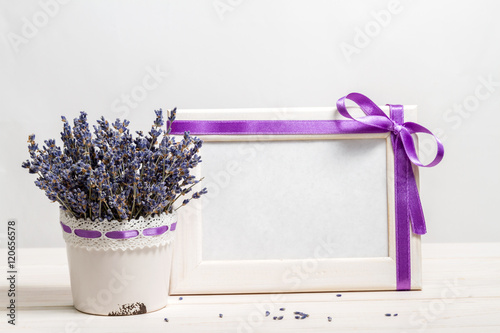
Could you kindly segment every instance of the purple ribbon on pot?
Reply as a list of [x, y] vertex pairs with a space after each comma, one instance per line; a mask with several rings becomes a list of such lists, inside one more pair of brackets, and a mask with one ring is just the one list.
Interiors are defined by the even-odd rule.
[[[139, 230], [126, 230], [122, 231], [118, 230], [116, 231], [110, 231], [105, 233], [105, 237], [112, 239], [125, 239], [137, 237], [139, 234]], [[95, 230], [75, 229], [74, 232], [75, 235], [84, 238], [100, 238], [103, 234], [99, 231]], [[156, 236], [161, 235], [169, 230], [169, 226], [161, 226], [159, 227], [154, 227], [145, 229], [141, 232], [145, 236]], [[62, 222], [60, 223], [64, 232], [72, 234], [72, 229], [68, 226]], [[177, 222], [171, 224], [170, 231], [175, 231]]]
[[[410, 223], [414, 233], [419, 235], [426, 234], [426, 225], [412, 164], [422, 167], [431, 167], [437, 165], [442, 159], [444, 155], [444, 148], [439, 139], [423, 126], [413, 122], [404, 122], [404, 111], [402, 105], [390, 105], [390, 116], [386, 115], [376, 104], [364, 95], [357, 93], [352, 93], [337, 100], [337, 111], [348, 120], [177, 120], [173, 122], [171, 134], [181, 135], [186, 131], [196, 135], [259, 135], [302, 134], [306, 135], [325, 134], [390, 133], [393, 147], [395, 160], [395, 206], [396, 228], [396, 262], [397, 290], [411, 290]], [[435, 139], [437, 146], [436, 156], [429, 164], [425, 165], [419, 160], [412, 134], [418, 133], [430, 134]], [[345, 104], [346, 100], [351, 100], [359, 106], [366, 116], [355, 118], [350, 115]]]

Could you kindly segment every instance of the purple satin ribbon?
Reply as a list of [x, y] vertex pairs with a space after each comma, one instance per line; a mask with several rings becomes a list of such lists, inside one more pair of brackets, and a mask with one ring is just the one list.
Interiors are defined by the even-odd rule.
[[101, 232], [94, 230], [76, 229], [74, 230], [74, 234], [80, 237], [85, 238], [100, 238], [102, 234]]
[[[181, 120], [177, 120], [172, 123], [171, 134], [181, 135], [186, 131], [196, 135], [259, 135], [302, 134], [306, 135], [325, 134], [390, 133], [394, 151], [395, 163], [395, 206], [396, 228], [396, 272], [397, 290], [411, 290], [410, 223], [414, 234], [426, 234], [426, 225], [415, 177], [412, 168], [412, 164], [422, 167], [431, 167], [437, 165], [442, 159], [444, 155], [444, 147], [437, 137], [424, 127], [416, 123], [404, 121], [403, 105], [390, 105], [390, 117], [385, 114], [376, 104], [364, 95], [357, 93], [352, 93], [337, 100], [337, 111], [349, 120]], [[437, 145], [436, 157], [429, 163], [425, 165], [419, 160], [412, 134], [425, 133], [433, 136]], [[359, 106], [366, 116], [354, 118], [350, 115], [345, 105], [346, 100], [351, 100]]]
[[[140, 234], [138, 230], [126, 230], [124, 231], [111, 231], [106, 233], [105, 236], [112, 239], [126, 239], [136, 237]], [[102, 233], [95, 230], [75, 229], [74, 234], [80, 237], [85, 238], [97, 238], [101, 237]], [[169, 230], [169, 226], [161, 226], [159, 227], [148, 228], [143, 230], [143, 236], [155, 236], [163, 234]], [[64, 232], [71, 233], [72, 231], [70, 227], [61, 222], [60, 223]], [[174, 231], [176, 228], [176, 222], [170, 225], [170, 231]]]
[[182, 135], [186, 130], [193, 134], [200, 135], [251, 135], [255, 134], [262, 135], [301, 134], [299, 135], [330, 134], [359, 133], [383, 133], [388, 131], [382, 129], [367, 125], [357, 123], [350, 120], [295, 120], [291, 121], [275, 120], [204, 120], [200, 121], [196, 120], [175, 120], [172, 124], [172, 134]]
[[125, 231], [111, 231], [106, 233], [105, 235], [107, 238], [116, 239], [125, 239], [137, 237], [139, 235], [139, 231], [135, 230], [127, 230]]
[[60, 223], [61, 225], [63, 230], [67, 233], [71, 233], [72, 232], [70, 227], [61, 222]]
[[143, 235], [146, 236], [153, 236], [160, 235], [164, 233], [168, 230], [168, 226], [159, 226], [161, 227], [148, 228], [143, 230]]

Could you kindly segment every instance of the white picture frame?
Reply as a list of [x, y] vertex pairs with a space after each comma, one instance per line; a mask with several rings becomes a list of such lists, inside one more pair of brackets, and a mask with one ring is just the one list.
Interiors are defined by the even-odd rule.
[[[389, 133], [373, 134], [290, 135], [196, 135], [204, 140], [204, 147], [213, 142], [249, 142], [290, 141], [295, 142], [321, 140], [384, 140], [386, 169], [385, 176], [387, 206], [386, 225], [387, 255], [380, 255], [361, 257], [319, 257], [274, 259], [212, 260], [204, 259], [203, 247], [204, 239], [203, 227], [204, 219], [201, 200], [196, 200], [179, 210], [179, 221], [175, 241], [170, 286], [170, 295], [209, 294], [315, 292], [328, 291], [341, 291], [396, 290], [396, 251], [394, 185], [394, 155]], [[344, 119], [335, 108], [316, 108], [248, 109], [178, 110], [177, 120], [335, 120]], [[422, 288], [420, 235], [410, 234], [411, 264], [411, 290], [418, 290]], [[405, 121], [416, 121], [417, 106], [405, 106]], [[349, 111], [355, 118], [364, 115], [360, 108], [350, 107]], [[203, 176], [203, 161], [196, 172], [198, 176]], [[418, 186], [418, 169], [414, 167], [414, 173]], [[380, 107], [388, 115], [389, 107]], [[201, 153], [202, 161], [206, 155], [203, 147]], [[232, 209], [221, 205], [220, 209]], [[298, 272], [294, 276], [287, 273]], [[301, 270], [307, 274], [299, 274]]]

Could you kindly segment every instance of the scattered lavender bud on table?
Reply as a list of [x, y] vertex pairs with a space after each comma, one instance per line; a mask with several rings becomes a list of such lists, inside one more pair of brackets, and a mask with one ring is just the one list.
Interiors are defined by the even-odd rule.
[[283, 316], [280, 316], [276, 319], [281, 320], [283, 319]]
[[167, 322], [168, 322], [168, 318], [164, 318], [164, 321]]
[[385, 316], [390, 317], [392, 315], [390, 313], [386, 313]]
[[298, 316], [294, 317], [297, 319], [305, 319], [305, 318], [309, 317], [309, 315], [299, 311], [295, 311], [294, 314]]
[[285, 309], [287, 308], [281, 308], [278, 310], [283, 311], [287, 310]]
[[273, 320], [277, 320], [277, 316], [275, 316], [274, 315]]
[[341, 297], [343, 295], [341, 294], [337, 294], [336, 297]]
[[266, 317], [270, 315], [270, 312], [268, 311], [266, 311], [265, 315]]
[[223, 318], [223, 314], [219, 314], [219, 318]]
[[392, 315], [394, 316], [398, 316], [397, 312], [396, 314]]
[[332, 317], [328, 317], [328, 321], [331, 322], [332, 321]]
[[183, 297], [179, 297], [179, 300], [183, 300]]

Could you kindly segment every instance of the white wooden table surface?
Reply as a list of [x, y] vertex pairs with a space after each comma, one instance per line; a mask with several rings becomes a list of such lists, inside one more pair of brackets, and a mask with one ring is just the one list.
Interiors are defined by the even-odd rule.
[[[423, 244], [423, 290], [408, 292], [343, 292], [341, 297], [336, 297], [337, 293], [317, 293], [261, 295], [189, 296], [171, 298], [167, 307], [159, 311], [143, 315], [124, 317], [102, 317], [83, 314], [73, 308], [65, 249], [19, 249], [18, 267], [17, 323], [15, 327], [6, 324], [8, 318], [5, 314], [6, 296], [6, 279], [2, 278], [0, 294], [2, 301], [1, 332], [225, 332], [354, 332], [500, 332], [500, 243], [469, 243], [464, 244]], [[292, 311], [302, 311], [310, 315], [306, 320], [295, 320]], [[269, 308], [273, 309], [269, 318], [261, 314]], [[283, 320], [272, 320], [273, 315], [284, 315]], [[284, 312], [279, 311], [280, 307], [287, 308]], [[387, 317], [386, 313], [399, 315]], [[170, 322], [163, 321], [166, 316]], [[326, 319], [330, 316], [332, 321]]]

